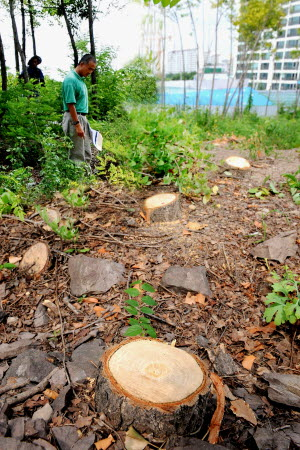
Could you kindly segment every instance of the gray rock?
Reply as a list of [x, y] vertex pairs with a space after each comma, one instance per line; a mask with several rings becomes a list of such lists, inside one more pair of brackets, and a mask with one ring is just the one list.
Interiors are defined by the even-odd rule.
[[9, 366], [7, 362], [3, 363], [0, 366], [0, 381], [1, 381], [6, 371], [8, 370]]
[[63, 368], [54, 373], [54, 374], [50, 379], [49, 381], [52, 389], [55, 387], [62, 387], [66, 385], [67, 381], [65, 370]]
[[40, 446], [45, 450], [56, 450], [56, 448], [47, 441], [39, 438], [40, 439], [37, 439], [33, 440], [33, 443]]
[[38, 383], [52, 371], [55, 367], [54, 365], [47, 361], [47, 354], [39, 350], [35, 349], [31, 349], [24, 352], [20, 355], [15, 358], [5, 376], [5, 380], [9, 377], [25, 377], [31, 379], [29, 380]]
[[269, 383], [268, 396], [272, 401], [290, 406], [299, 408], [300, 404], [300, 376], [298, 375], [289, 374], [269, 373], [265, 373], [262, 378], [266, 379]]
[[7, 325], [12, 325], [16, 324], [19, 320], [19, 318], [15, 316], [11, 316], [9, 317], [8, 317], [6, 321]]
[[69, 371], [71, 380], [73, 382], [77, 382], [82, 380], [88, 377], [95, 378], [97, 374], [97, 368], [99, 364], [99, 361], [102, 355], [105, 350], [104, 342], [100, 339], [95, 339], [77, 347], [72, 354], [71, 358], [71, 362], [67, 362], [67, 367]]
[[29, 418], [28, 418], [25, 423], [25, 436], [28, 437], [33, 437], [46, 438], [47, 436], [47, 426], [46, 422], [42, 419], [33, 420]]
[[22, 339], [33, 339], [36, 335], [36, 333], [26, 332], [23, 332], [19, 333], [19, 338]]
[[70, 286], [71, 291], [74, 296], [79, 296], [90, 293], [97, 294], [106, 292], [114, 285], [124, 280], [123, 275], [125, 269], [124, 265], [104, 259], [88, 257], [84, 255], [77, 255], [70, 258], [68, 263], [69, 273], [71, 279]]
[[0, 360], [11, 358], [15, 357], [29, 348], [34, 345], [34, 341], [26, 339], [22, 339], [9, 344], [1, 344], [0, 347]]
[[58, 414], [65, 408], [68, 396], [70, 394], [71, 390], [71, 386], [69, 385], [67, 385], [61, 390], [58, 397], [53, 401], [52, 406], [54, 415], [56, 415]]
[[255, 432], [253, 436], [258, 449], [259, 450], [290, 450], [290, 443], [291, 439], [282, 431], [278, 431], [274, 432], [271, 428], [258, 428]]
[[84, 437], [79, 440], [73, 445], [72, 450], [91, 450], [95, 441], [95, 434], [90, 434]]
[[196, 337], [196, 341], [199, 346], [199, 347], [204, 348], [209, 348], [210, 346], [208, 339], [203, 336], [200, 335]]
[[59, 450], [71, 450], [74, 445], [79, 439], [78, 433], [77, 432], [77, 428], [73, 426], [64, 426], [60, 427], [54, 427], [52, 428], [52, 432], [57, 442]]
[[255, 257], [279, 261], [280, 263], [284, 263], [288, 256], [295, 256], [297, 252], [298, 248], [296, 243], [297, 231], [295, 230], [286, 232], [282, 232], [272, 238], [267, 240], [262, 243], [257, 245], [250, 253], [251, 255]]
[[21, 440], [24, 438], [25, 432], [25, 421], [24, 417], [17, 417], [19, 418], [15, 418], [8, 421], [8, 423], [10, 430], [10, 436], [16, 439]]
[[49, 317], [47, 313], [47, 309], [41, 302], [37, 307], [37, 308], [34, 315], [34, 327], [37, 328], [48, 324], [49, 322]]
[[239, 370], [239, 368], [232, 358], [228, 353], [224, 352], [220, 349], [219, 350], [219, 351], [215, 358], [214, 365], [215, 369], [219, 375], [224, 376], [228, 376], [236, 374]]
[[299, 422], [295, 422], [289, 425], [292, 427], [289, 429], [285, 429], [284, 432], [291, 440], [295, 446], [300, 448], [300, 424]]
[[166, 287], [171, 288], [178, 291], [193, 292], [200, 293], [207, 296], [211, 296], [212, 294], [206, 276], [206, 269], [201, 266], [188, 268], [186, 267], [181, 267], [176, 265], [168, 268], [163, 276], [161, 283]]
[[260, 408], [264, 408], [265, 404], [262, 400], [260, 396], [253, 394], [249, 394], [247, 390], [244, 388], [238, 388], [234, 390], [233, 389], [233, 394], [238, 397], [244, 399], [250, 406], [255, 411]]
[[52, 416], [53, 414], [53, 410], [49, 403], [46, 403], [44, 406], [35, 411], [32, 417], [32, 420], [42, 419], [46, 422], [48, 422]]
[[44, 450], [41, 446], [29, 443], [23, 442], [19, 440], [12, 437], [0, 437], [0, 449], [7, 450]]

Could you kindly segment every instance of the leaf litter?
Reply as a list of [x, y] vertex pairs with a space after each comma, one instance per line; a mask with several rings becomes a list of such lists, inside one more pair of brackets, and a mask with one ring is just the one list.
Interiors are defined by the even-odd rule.
[[[221, 425], [218, 442], [246, 449], [248, 444], [240, 440], [245, 429], [252, 430], [256, 419], [259, 427], [272, 422], [274, 428], [286, 426], [298, 418], [296, 411], [267, 400], [267, 384], [262, 375], [271, 372], [300, 374], [299, 337], [292, 325], [277, 327], [273, 323], [267, 324], [262, 319], [264, 308], [263, 300], [271, 289], [270, 272], [284, 273], [283, 265], [275, 261], [255, 260], [250, 254], [259, 239], [263, 239], [263, 228], [256, 226], [266, 221], [267, 239], [289, 230], [299, 219], [299, 212], [287, 194], [284, 199], [273, 196], [261, 201], [247, 197], [250, 174], [234, 180], [216, 175], [213, 183], [218, 186], [218, 207], [212, 202], [205, 206], [196, 199], [192, 200], [182, 197], [182, 221], [173, 225], [146, 225], [135, 204], [160, 191], [170, 191], [170, 187], [153, 187], [134, 193], [128, 193], [105, 185], [97, 192], [93, 192], [93, 200], [86, 211], [76, 208], [76, 215], [81, 223], [79, 240], [74, 244], [61, 242], [54, 233], [10, 218], [3, 218], [0, 228], [2, 248], [1, 265], [13, 257], [17, 265], [29, 246], [42, 240], [49, 246], [51, 261], [46, 270], [34, 277], [17, 270], [1, 270], [1, 281], [4, 285], [1, 304], [4, 311], [17, 321], [8, 320], [0, 324], [0, 330], [4, 344], [19, 341], [20, 333], [36, 331], [40, 337], [39, 344], [48, 354], [63, 353], [60, 319], [50, 307], [48, 323], [35, 330], [33, 324], [36, 308], [47, 300], [57, 308], [56, 291], [62, 318], [67, 361], [78, 342], [98, 336], [110, 346], [123, 340], [122, 329], [128, 325], [128, 316], [124, 310], [127, 284], [138, 279], [153, 284], [156, 288], [155, 299], [158, 304], [155, 308], [155, 316], [163, 321], [151, 319], [159, 339], [169, 342], [176, 340], [176, 345], [194, 352], [204, 359], [208, 357], [206, 348], [198, 346], [196, 336], [206, 337], [211, 354], [218, 354], [217, 350], [222, 343], [222, 354], [228, 354], [239, 368], [235, 374], [225, 377], [227, 387], [237, 399], [226, 400], [224, 417]], [[106, 293], [87, 296], [80, 300], [70, 295], [67, 261], [71, 255], [63, 251], [70, 249], [89, 249], [86, 255], [108, 259], [124, 264], [127, 271], [127, 281], [113, 287]], [[60, 411], [50, 421], [49, 426], [75, 425], [85, 436], [92, 431], [96, 434], [95, 444], [98, 449], [107, 442], [112, 450], [119, 438], [98, 418], [99, 414], [95, 412], [93, 394], [95, 378], [75, 385]], [[160, 281], [166, 269], [175, 264], [185, 267], [204, 265], [207, 270], [212, 296], [206, 298], [196, 293], [178, 294], [160, 286]], [[58, 387], [35, 395], [12, 409], [13, 416], [29, 415], [49, 401], [54, 402], [55, 392], [60, 393], [62, 388]], [[239, 398], [235, 392], [242, 385], [250, 396], [261, 395], [264, 405], [257, 417], [247, 401]], [[285, 261], [293, 272], [299, 275], [299, 252]], [[61, 300], [67, 294], [69, 303], [78, 311], [77, 315]], [[133, 217], [138, 226], [134, 228], [126, 226], [129, 217]], [[199, 439], [204, 436], [209, 426], [210, 418], [199, 433]], [[48, 207], [60, 210], [59, 200], [54, 199]], [[120, 205], [119, 199], [128, 207], [116, 212], [113, 206]], [[53, 444], [53, 439], [49, 433], [46, 438]], [[209, 369], [215, 370], [213, 358]], [[55, 264], [57, 268], [57, 285], [55, 281]], [[167, 322], [177, 325], [172, 328]]]

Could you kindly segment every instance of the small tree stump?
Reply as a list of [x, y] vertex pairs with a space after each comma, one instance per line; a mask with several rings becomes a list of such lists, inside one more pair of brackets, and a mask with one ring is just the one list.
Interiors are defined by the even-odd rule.
[[238, 170], [247, 170], [251, 167], [249, 162], [244, 158], [237, 156], [231, 156], [227, 158], [226, 158], [225, 162], [227, 166], [231, 169]]
[[158, 438], [164, 438], [175, 434], [182, 435], [196, 431], [201, 423], [204, 415], [207, 398], [207, 372], [205, 366], [198, 357], [154, 339], [146, 338], [134, 338], [127, 340], [105, 352], [102, 358], [102, 363], [96, 386], [95, 400], [97, 410], [104, 413], [113, 427], [117, 429], [127, 430], [131, 425], [141, 433], [151, 433]]
[[143, 204], [143, 212], [144, 210], [146, 220], [148, 223], [153, 222], [164, 222], [175, 221], [181, 217], [181, 212], [179, 194], [177, 193], [162, 193], [150, 197], [145, 200]]
[[35, 275], [39, 274], [44, 271], [47, 267], [49, 263], [49, 257], [50, 253], [47, 244], [42, 242], [38, 242], [30, 247], [25, 253], [20, 264], [19, 269], [22, 271], [27, 272], [28, 275]]

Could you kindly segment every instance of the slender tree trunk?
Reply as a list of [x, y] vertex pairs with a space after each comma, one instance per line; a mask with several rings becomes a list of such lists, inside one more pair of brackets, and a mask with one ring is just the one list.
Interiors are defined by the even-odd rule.
[[161, 81], [161, 97], [162, 101], [161, 102], [163, 107], [165, 107], [165, 63], [166, 43], [166, 8], [163, 8], [163, 30], [162, 49], [162, 62]]
[[200, 68], [199, 57], [199, 45], [198, 40], [196, 27], [193, 13], [190, 1], [188, 0], [188, 5], [191, 23], [192, 24], [194, 39], [195, 39], [196, 49], [197, 54], [196, 55], [196, 98], [195, 103], [196, 101], [195, 107], [197, 111], [199, 104], [199, 80], [200, 82], [199, 75]]
[[67, 15], [66, 9], [65, 5], [64, 0], [61, 0], [61, 5], [62, 11], [66, 25], [72, 48], [73, 52], [74, 63], [74, 67], [76, 67], [77, 66], [79, 61], [78, 54], [74, 37], [71, 24]]
[[6, 62], [5, 57], [3, 44], [1, 34], [0, 35], [0, 57], [1, 75], [1, 79], [2, 91], [6, 91], [7, 89], [7, 77]]
[[182, 34], [180, 25], [177, 12], [175, 12], [175, 17], [179, 35], [181, 51], [182, 59], [182, 69], [183, 89], [183, 105], [185, 108], [186, 102], [186, 88], [185, 69], [185, 58], [183, 44]]
[[26, 22], [25, 15], [24, 0], [20, 0], [21, 6], [21, 10], [22, 28], [22, 50], [26, 58]]
[[226, 107], [229, 95], [229, 93], [233, 83], [233, 77], [230, 83], [230, 77], [232, 73], [233, 63], [233, 28], [232, 23], [231, 21], [230, 32], [230, 57], [229, 61], [228, 74], [226, 90], [225, 98], [223, 108], [222, 114], [225, 115]]
[[211, 90], [210, 101], [209, 108], [209, 112], [211, 113], [213, 98], [214, 87], [215, 81], [215, 77], [217, 65], [217, 61], [218, 43], [218, 30], [220, 19], [220, 11], [219, 6], [217, 3], [216, 11], [216, 15], [215, 34], [215, 46], [214, 50], [215, 52], [215, 59], [214, 63], [213, 74]]
[[16, 72], [19, 73], [20, 71], [19, 52], [18, 54], [18, 51], [17, 44], [14, 39], [14, 48], [15, 60], [15, 64]]
[[31, 0], [28, 0], [28, 4], [30, 23], [31, 33], [32, 39], [33, 51], [33, 55], [36, 55], [37, 53], [35, 36], [34, 21], [34, 11], [32, 5]]
[[[93, 24], [94, 20], [93, 13], [93, 9], [92, 0], [88, 0], [88, 18], [89, 28], [90, 46], [90, 50], [92, 55], [96, 57], [96, 51], [95, 44], [94, 31]], [[96, 85], [97, 81], [96, 76], [96, 71], [93, 71], [91, 75], [91, 81], [92, 85]]]
[[26, 59], [19, 41], [16, 22], [15, 20], [14, 7], [14, 0], [9, 0], [9, 7], [12, 24], [13, 33], [14, 39], [15, 44], [21, 59], [22, 63], [22, 67], [24, 74], [24, 79], [27, 83], [29, 79], [26, 64]]

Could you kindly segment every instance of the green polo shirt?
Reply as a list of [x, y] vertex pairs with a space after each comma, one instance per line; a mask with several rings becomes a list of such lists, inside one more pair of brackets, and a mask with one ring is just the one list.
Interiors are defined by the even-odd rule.
[[64, 111], [68, 111], [68, 107], [67, 104], [75, 104], [76, 111], [83, 113], [88, 113], [88, 95], [87, 88], [84, 82], [85, 78], [78, 75], [76, 71], [74, 69], [68, 73], [63, 82], [62, 87], [63, 107]]

